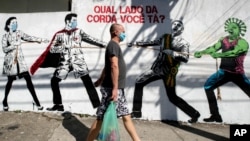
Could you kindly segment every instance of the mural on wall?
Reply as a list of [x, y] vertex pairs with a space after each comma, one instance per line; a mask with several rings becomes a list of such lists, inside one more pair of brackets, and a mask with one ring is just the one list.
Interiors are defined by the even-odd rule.
[[5, 95], [3, 101], [3, 108], [4, 112], [9, 110], [8, 101], [8, 96], [10, 91], [12, 87], [13, 81], [23, 78], [25, 79], [27, 87], [33, 97], [34, 103], [37, 106], [38, 110], [42, 110], [43, 108], [40, 104], [40, 103], [38, 99], [32, 82], [31, 77], [28, 71], [28, 67], [24, 59], [24, 55], [22, 51], [21, 45], [25, 42], [35, 42], [39, 43], [44, 42], [49, 42], [47, 41], [49, 40], [32, 36], [31, 36], [18, 29], [17, 30], [18, 26], [17, 18], [16, 17], [12, 17], [8, 18], [5, 24], [4, 30], [6, 31], [2, 38], [2, 49], [5, 54], [4, 59], [3, 70], [3, 74], [7, 75], [8, 78], [7, 83], [5, 87]]
[[[90, 36], [81, 29], [77, 29], [77, 14], [73, 13], [65, 15], [65, 28], [57, 32], [53, 37], [49, 45], [46, 49], [42, 54], [31, 67], [30, 71], [33, 75], [39, 67], [43, 68], [52, 67], [56, 68], [53, 75], [51, 79], [51, 86], [53, 94], [53, 104], [54, 104], [51, 108], [47, 108], [48, 111], [64, 111], [64, 107], [62, 103], [62, 99], [59, 84], [60, 80], [65, 80], [70, 72], [74, 72], [75, 78], [80, 78], [82, 81], [86, 89], [93, 107], [96, 108], [100, 103], [99, 97], [97, 92], [89, 75], [89, 71], [84, 57], [84, 51], [81, 45], [83, 41], [84, 42], [103, 48], [106, 46], [106, 43]], [[52, 60], [58, 61], [51, 63]]]
[[216, 88], [229, 82], [233, 82], [235, 84], [250, 97], [250, 80], [246, 77], [244, 69], [244, 61], [246, 56], [248, 52], [249, 46], [247, 41], [243, 37], [245, 34], [247, 28], [244, 22], [237, 18], [232, 18], [227, 19], [224, 26], [225, 30], [228, 34], [226, 37], [222, 37], [213, 45], [205, 49], [200, 51], [196, 51], [194, 55], [197, 58], [201, 58], [202, 56], [207, 54], [214, 58], [221, 58], [221, 63], [218, 71], [210, 76], [205, 83], [204, 87], [208, 102], [211, 115], [209, 118], [204, 119], [205, 122], [221, 122], [223, 121], [219, 111], [214, 91]]
[[[69, 21], [66, 25], [62, 21], [69, 12], [19, 13], [13, 14], [23, 20], [18, 20], [20, 24], [19, 28], [28, 27], [25, 32], [30, 32], [39, 37], [47, 37], [52, 39], [48, 46], [41, 44], [22, 44], [23, 50], [16, 53], [23, 52], [26, 61], [27, 67], [31, 67], [32, 81], [42, 106], [49, 108], [53, 98], [53, 106], [47, 110], [69, 110], [73, 112], [93, 115], [95, 112], [94, 107], [100, 103], [95, 88], [92, 88], [92, 80], [96, 79], [103, 66], [104, 44], [111, 37], [107, 34], [112, 23], [119, 23], [125, 26], [126, 32], [126, 38], [124, 43], [120, 44], [127, 64], [127, 79], [126, 84], [127, 98], [132, 110], [132, 116], [139, 118], [151, 120], [178, 120], [187, 121], [190, 116], [189, 122], [195, 122], [208, 116], [204, 121], [222, 122], [223, 117], [223, 122], [240, 123], [249, 123], [250, 114], [246, 114], [243, 108], [234, 112], [240, 116], [242, 120], [230, 114], [231, 110], [239, 104], [249, 106], [249, 100], [244, 93], [240, 95], [241, 89], [233, 88], [234, 84], [218, 81], [217, 77], [229, 74], [221, 69], [215, 71], [215, 58], [222, 61], [220, 67], [226, 67], [231, 73], [234, 69], [227, 67], [235, 65], [235, 71], [243, 70], [242, 76], [244, 81], [236, 80], [235, 87], [243, 85], [249, 73], [249, 64], [243, 69], [243, 62], [248, 63], [250, 57], [243, 53], [249, 47], [244, 48], [243, 37], [248, 40], [250, 34], [245, 34], [250, 18], [245, 12], [250, 7], [245, 3], [250, 2], [246, 0], [238, 1], [223, 0], [214, 5], [215, 0], [207, 1], [193, 0], [195, 1], [155, 0], [93, 0], [82, 3], [82, 0], [72, 0], [72, 13], [77, 13], [77, 22]], [[17, 98], [16, 94], [25, 94], [26, 82], [19, 81], [17, 86], [11, 87], [12, 83], [8, 77], [0, 77], [0, 88], [5, 88], [5, 93], [9, 93], [10, 89], [13, 94], [9, 94], [9, 103], [12, 109], [8, 109], [7, 96], [2, 95], [4, 109], [11, 110], [20, 109], [31, 110], [31, 100], [24, 99], [21, 103]], [[185, 24], [185, 32], [175, 38], [171, 33], [171, 27], [175, 18], [179, 20], [177, 26]], [[232, 54], [225, 57], [215, 54], [224, 54], [234, 44], [235, 48], [231, 52], [239, 55], [235, 64], [227, 60], [233, 59]], [[224, 39], [226, 34], [230, 33], [227, 37], [235, 35], [234, 30], [234, 23], [240, 27], [237, 41]], [[223, 100], [216, 102], [213, 91], [220, 88], [223, 94]], [[79, 24], [72, 33], [65, 30], [58, 31], [58, 27], [69, 30], [73, 28], [75, 24]], [[7, 19], [12, 13], [0, 13], [1, 19]], [[16, 65], [11, 63], [4, 65], [5, 74], [8, 68]], [[209, 44], [217, 41], [221, 37], [214, 47], [206, 48]], [[249, 97], [247, 86], [244, 86], [243, 90]], [[137, 46], [142, 48], [127, 47], [128, 42], [132, 46]], [[179, 44], [187, 50], [179, 50]], [[0, 61], [5, 59], [1, 52]], [[219, 84], [210, 83], [215, 79]], [[220, 27], [225, 24], [225, 32]], [[85, 88], [88, 96], [78, 94], [85, 93]], [[76, 78], [81, 78], [82, 82], [78, 82]], [[6, 21], [0, 21], [1, 26]], [[210, 53], [213, 48], [216, 53]], [[226, 81], [234, 82], [231, 78]], [[34, 50], [33, 45], [39, 47]], [[229, 90], [233, 94], [227, 95]], [[83, 79], [85, 73], [88, 77]], [[221, 44], [221, 49], [216, 45]], [[214, 75], [207, 79], [210, 74]], [[5, 32], [2, 31], [0, 37]], [[166, 47], [171, 47], [168, 51]], [[222, 49], [222, 53], [217, 52]], [[4, 64], [0, 64], [1, 69]], [[202, 84], [207, 80], [204, 86]], [[207, 95], [204, 94], [204, 88]], [[230, 17], [238, 17], [228, 19]], [[18, 46], [18, 50], [22, 48]], [[241, 67], [237, 67], [240, 63]], [[63, 83], [59, 83], [66, 79]]]
[[[184, 112], [192, 118], [188, 122], [192, 123], [197, 121], [201, 114], [190, 105], [176, 94], [176, 76], [181, 62], [187, 63], [189, 58], [189, 44], [186, 40], [181, 37], [182, 31], [183, 33], [184, 27], [182, 21], [176, 20], [172, 22], [172, 34], [164, 34], [160, 39], [152, 41], [141, 42], [141, 41], [136, 42], [135, 45], [143, 47], [159, 45], [160, 49], [159, 53], [150, 70], [147, 71], [140, 75], [136, 80], [134, 94], [133, 106], [132, 113], [132, 117], [140, 118], [142, 115], [141, 111], [142, 105], [143, 87], [149, 83], [157, 80], [162, 79], [166, 90], [166, 93], [170, 101]], [[129, 46], [133, 46], [133, 43], [130, 43]]]

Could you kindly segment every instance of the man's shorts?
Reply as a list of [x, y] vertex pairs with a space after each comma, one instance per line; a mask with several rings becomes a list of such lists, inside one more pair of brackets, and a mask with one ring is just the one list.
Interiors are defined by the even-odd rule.
[[[102, 95], [101, 103], [97, 110], [97, 118], [98, 120], [102, 120], [104, 116], [104, 114], [108, 106], [110, 101], [110, 97], [112, 96], [112, 88], [106, 88], [102, 87], [100, 91], [101, 91]], [[115, 102], [116, 106], [117, 117], [119, 117], [127, 115], [131, 114], [129, 112], [129, 111], [127, 102], [125, 97], [124, 90], [125, 89], [118, 89], [118, 100]]]

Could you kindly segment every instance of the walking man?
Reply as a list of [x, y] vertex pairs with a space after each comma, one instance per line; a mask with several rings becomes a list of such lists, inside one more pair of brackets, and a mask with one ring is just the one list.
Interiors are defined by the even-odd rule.
[[88, 135], [87, 141], [94, 141], [94, 140], [97, 136], [101, 128], [103, 116], [109, 104], [110, 100], [114, 100], [116, 104], [116, 108], [117, 116], [122, 118], [125, 128], [131, 137], [133, 141], [140, 141], [140, 140], [137, 134], [129, 113], [128, 107], [124, 91], [126, 78], [126, 65], [119, 44], [121, 42], [125, 39], [125, 31], [123, 26], [119, 24], [112, 24], [110, 28], [110, 31], [111, 39], [107, 46], [105, 56], [105, 64], [104, 68], [100, 77], [95, 83], [96, 86], [102, 85], [101, 89], [102, 97], [101, 103], [97, 110], [97, 118], [92, 125], [90, 131]]

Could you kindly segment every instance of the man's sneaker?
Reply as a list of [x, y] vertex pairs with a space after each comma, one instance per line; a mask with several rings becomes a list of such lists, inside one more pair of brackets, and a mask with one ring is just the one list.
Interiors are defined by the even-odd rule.
[[220, 115], [212, 115], [208, 118], [202, 119], [206, 122], [222, 122], [222, 119]]
[[133, 111], [131, 114], [131, 118], [141, 118], [142, 114], [141, 111]]
[[64, 106], [62, 105], [55, 104], [53, 107], [49, 108], [46, 109], [49, 111], [64, 111]]
[[190, 120], [187, 121], [190, 123], [196, 123], [197, 122], [199, 117], [200, 117], [200, 113], [198, 111], [194, 114], [196, 115], [190, 119]]

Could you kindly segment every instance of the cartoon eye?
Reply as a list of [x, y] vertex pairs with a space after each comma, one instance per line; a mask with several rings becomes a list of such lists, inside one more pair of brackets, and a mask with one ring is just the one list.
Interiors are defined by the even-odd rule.
[[183, 26], [179, 23], [177, 24], [175, 25], [179, 27]]

